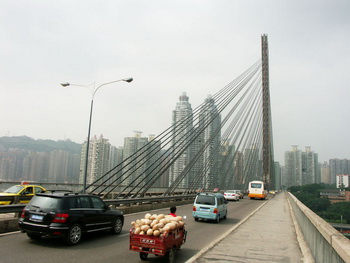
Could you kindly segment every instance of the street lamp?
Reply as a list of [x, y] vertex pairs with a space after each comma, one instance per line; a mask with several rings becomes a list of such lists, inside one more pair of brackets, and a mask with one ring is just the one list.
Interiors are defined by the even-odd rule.
[[126, 78], [122, 79], [110, 82], [104, 83], [96, 87], [94, 82], [92, 89], [91, 87], [87, 85], [73, 84], [66, 82], [67, 83], [62, 83], [60, 84], [64, 87], [73, 86], [80, 86], [89, 88], [92, 94], [89, 122], [88, 131], [87, 144], [86, 149], [85, 164], [84, 177], [83, 188], [83, 192], [84, 194], [86, 190], [87, 176], [88, 163], [89, 151], [90, 137], [91, 125], [92, 117], [93, 105], [94, 97], [98, 89], [106, 85], [122, 81], [128, 82], [129, 83], [133, 81], [133, 78]]

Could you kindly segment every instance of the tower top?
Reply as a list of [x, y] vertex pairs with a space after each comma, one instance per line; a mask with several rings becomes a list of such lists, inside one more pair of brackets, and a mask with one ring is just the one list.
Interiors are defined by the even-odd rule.
[[186, 92], [183, 92], [181, 96], [179, 98], [180, 101], [189, 101], [189, 97], [187, 96]]

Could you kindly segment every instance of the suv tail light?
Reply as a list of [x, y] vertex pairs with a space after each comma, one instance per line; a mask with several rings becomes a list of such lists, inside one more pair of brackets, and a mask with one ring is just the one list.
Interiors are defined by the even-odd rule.
[[215, 214], [219, 213], [218, 212], [218, 209], [216, 207], [213, 212]]
[[54, 218], [52, 222], [55, 223], [65, 223], [67, 220], [69, 216], [70, 215], [66, 213], [64, 214], [55, 214]]
[[196, 211], [196, 206], [193, 206], [193, 211]]
[[21, 214], [21, 218], [25, 218], [25, 209], [23, 209]]

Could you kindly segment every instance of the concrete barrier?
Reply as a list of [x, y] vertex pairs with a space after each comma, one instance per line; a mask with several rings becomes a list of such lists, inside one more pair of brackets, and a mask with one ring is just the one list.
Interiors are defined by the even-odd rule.
[[288, 192], [288, 197], [294, 214], [303, 234], [306, 241], [310, 249], [315, 262], [330, 262], [334, 263], [341, 262], [350, 262], [350, 240], [345, 237], [329, 224], [298, 200], [295, 196]]
[[19, 230], [18, 223], [18, 217], [17, 213], [11, 213], [9, 214], [0, 214], [0, 233], [12, 232], [15, 231]]

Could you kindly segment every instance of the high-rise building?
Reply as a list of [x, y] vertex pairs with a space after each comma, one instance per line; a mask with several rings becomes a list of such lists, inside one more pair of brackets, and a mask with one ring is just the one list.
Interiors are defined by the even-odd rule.
[[244, 165], [244, 169], [243, 170], [245, 174], [243, 175], [246, 179], [247, 181], [260, 180], [262, 179], [262, 165], [261, 158], [259, 158], [259, 150], [258, 146], [254, 144], [244, 150], [243, 161]]
[[207, 189], [212, 189], [219, 186], [219, 164], [220, 156], [221, 134], [221, 118], [214, 100], [211, 95], [208, 95], [200, 111], [199, 116], [199, 128], [203, 130], [201, 137], [202, 145], [209, 145], [204, 149], [202, 164], [205, 169], [203, 169], [202, 186]]
[[302, 185], [320, 183], [321, 181], [321, 170], [320, 166], [318, 162], [318, 154], [311, 150], [311, 146], [306, 146], [304, 152], [298, 149], [298, 146], [294, 145], [292, 147], [292, 151], [285, 151], [285, 167], [284, 174], [285, 178], [284, 182], [286, 187], [295, 186], [300, 186]]
[[161, 162], [160, 167], [162, 170], [161, 176], [159, 179], [159, 187], [168, 187], [169, 185], [169, 179], [170, 169], [168, 169], [164, 168], [169, 166], [166, 164], [170, 161], [170, 157], [167, 153], [167, 150], [163, 149], [162, 149], [160, 153], [161, 157]]
[[[124, 148], [123, 161], [124, 165], [123, 170], [123, 185], [137, 185], [144, 186], [144, 179], [146, 176], [144, 172], [146, 170], [147, 166], [146, 158], [147, 154], [147, 149], [139, 150], [142, 148], [148, 143], [148, 137], [141, 137], [142, 133], [141, 131], [135, 131], [134, 137], [128, 137], [124, 138]], [[134, 153], [138, 152], [138, 154]]]
[[301, 186], [302, 184], [302, 167], [301, 150], [299, 150], [297, 145], [293, 145], [291, 151], [286, 151], [285, 153], [285, 157], [284, 164], [285, 162], [284, 177], [284, 186], [288, 188], [288, 187], [293, 186]]
[[[191, 159], [191, 147], [188, 147], [190, 143], [190, 135], [193, 128], [193, 123], [192, 108], [189, 102], [189, 98], [184, 91], [176, 104], [175, 109], [172, 114], [172, 123], [173, 127], [172, 136], [172, 158], [177, 157], [170, 169], [169, 186], [179, 177], [184, 169], [189, 163]], [[190, 179], [189, 176], [186, 176], [179, 185], [179, 187], [188, 187]], [[182, 147], [186, 147], [183, 151]]]
[[158, 187], [165, 186], [161, 184], [164, 180], [164, 178], [160, 177], [159, 170], [160, 172], [161, 166], [161, 141], [156, 140], [154, 134], [150, 134], [149, 137], [149, 141], [147, 145], [147, 156], [148, 156], [147, 160], [146, 169], [144, 173], [145, 175], [145, 184], [155, 186], [153, 187]]
[[222, 143], [219, 164], [219, 183], [220, 189], [241, 189], [241, 184], [239, 180], [240, 179], [235, 173], [235, 146], [230, 144], [230, 140], [226, 140]]
[[114, 184], [119, 184], [121, 180], [122, 172], [123, 168], [122, 165], [124, 148], [123, 147], [119, 147], [111, 146], [110, 151], [110, 155], [109, 170], [115, 169], [113, 171], [113, 176], [105, 183]]
[[336, 182], [336, 175], [343, 174], [350, 174], [350, 160], [346, 159], [339, 159], [335, 158], [337, 159], [330, 159], [329, 162], [330, 176], [331, 180], [331, 184], [335, 184]]
[[244, 175], [244, 160], [243, 153], [240, 151], [236, 151], [234, 157], [234, 186], [239, 189], [247, 189], [247, 186], [249, 182], [245, 180]]
[[[275, 186], [275, 190], [280, 190], [282, 189], [281, 172], [281, 167], [279, 162], [274, 162], [274, 167], [275, 171], [274, 172], [275, 176], [275, 180], [274, 184]], [[273, 190], [272, 187], [271, 190]]]
[[[104, 139], [102, 135], [98, 139], [95, 135], [90, 142], [88, 159], [87, 176], [86, 181], [87, 185], [91, 184], [104, 175], [108, 171], [109, 167], [110, 148], [111, 146], [108, 139]], [[79, 182], [84, 183], [86, 154], [87, 142], [84, 142], [82, 148], [80, 168], [81, 173], [80, 174]]]
[[321, 166], [321, 182], [327, 184], [331, 184], [330, 170], [329, 166], [327, 162], [323, 162]]
[[302, 152], [302, 185], [312, 184], [316, 183], [320, 183], [320, 176], [318, 176], [318, 154], [312, 151], [310, 146], [306, 146], [305, 148], [305, 152]]

